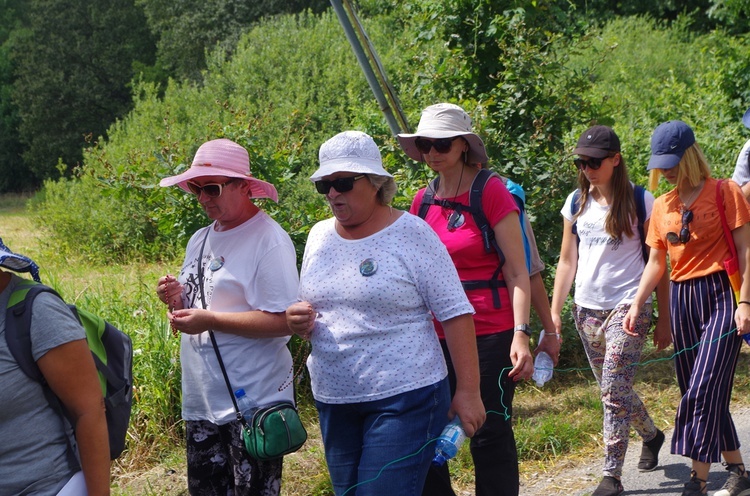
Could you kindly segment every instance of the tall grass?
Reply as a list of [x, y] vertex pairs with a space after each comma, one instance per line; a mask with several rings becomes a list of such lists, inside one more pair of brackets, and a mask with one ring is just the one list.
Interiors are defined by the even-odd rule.
[[[182, 421], [180, 417], [180, 385], [179, 340], [173, 337], [166, 321], [164, 308], [153, 292], [156, 280], [163, 273], [177, 271], [180, 260], [159, 264], [95, 265], [84, 259], [63, 259], [46, 241], [45, 234], [36, 230], [31, 218], [23, 209], [24, 196], [0, 203], [1, 237], [13, 250], [33, 257], [41, 265], [43, 281], [59, 290], [64, 297], [82, 307], [95, 311], [130, 335], [134, 344], [135, 399], [126, 453], [113, 464], [113, 495], [159, 495], [174, 496], [186, 494]], [[513, 419], [522, 479], [529, 484], [532, 476], [541, 473], [553, 476], [571, 461], [597, 464], [601, 453], [602, 408], [593, 376], [586, 367], [555, 370], [554, 378], [541, 389], [530, 382], [519, 384], [515, 394]], [[297, 389], [302, 419], [309, 433], [308, 442], [300, 451], [285, 457], [283, 496], [331, 496], [332, 492], [326, 468], [315, 408], [312, 403], [307, 376], [303, 375]], [[661, 429], [671, 428], [679, 395], [668, 351], [657, 352], [648, 344], [634, 386]], [[458, 495], [473, 494], [473, 467], [468, 447], [464, 445], [450, 468]], [[746, 404], [750, 386], [750, 347], [743, 347], [734, 388], [733, 405]], [[302, 369], [306, 352], [299, 341], [292, 340], [292, 351], [296, 369]], [[566, 353], [581, 356], [580, 343], [569, 332]], [[526, 486], [524, 494], [533, 494], [533, 488]]]

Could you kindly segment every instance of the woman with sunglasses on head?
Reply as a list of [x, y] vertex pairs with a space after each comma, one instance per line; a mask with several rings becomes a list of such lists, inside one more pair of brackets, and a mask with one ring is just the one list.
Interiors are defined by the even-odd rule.
[[[320, 168], [310, 177], [319, 193], [325, 195], [334, 216], [313, 226], [306, 243], [300, 278], [299, 301], [287, 310], [287, 323], [294, 333], [312, 342], [312, 350], [307, 363], [319, 417], [326, 458], [335, 494], [410, 496], [420, 494], [433, 455], [425, 446], [439, 436], [449, 413], [458, 415], [469, 436], [483, 424], [485, 416], [479, 393], [479, 373], [471, 309], [445, 247], [423, 221], [388, 205], [397, 191], [394, 179], [383, 167], [379, 149], [371, 137], [359, 131], [345, 131], [326, 141], [319, 150]], [[445, 362], [432, 322], [433, 315], [443, 323], [451, 352], [455, 355], [458, 390], [451, 400]]]
[[[675, 349], [675, 369], [682, 396], [677, 409], [671, 452], [692, 459], [690, 479], [685, 485], [682, 496], [697, 496], [707, 493], [706, 483], [710, 466], [723, 458], [730, 473], [725, 485], [715, 496], [750, 495], [750, 482], [739, 450], [740, 445], [729, 409], [733, 381], [743, 336], [750, 332], [750, 208], [738, 185], [731, 181], [719, 182], [711, 177], [709, 167], [690, 127], [680, 120], [664, 122], [655, 129], [651, 139], [650, 186], [655, 190], [662, 175], [675, 188], [656, 199], [647, 239], [651, 252], [638, 291], [623, 324], [629, 331], [637, 326], [638, 314], [657, 282], [667, 270], [667, 254], [671, 267], [670, 299], [671, 331]], [[723, 262], [730, 257], [730, 249], [726, 241], [718, 205], [722, 203], [727, 223], [738, 254], [741, 289], [737, 306]]]
[[[481, 374], [481, 393], [488, 420], [471, 439], [470, 448], [475, 467], [476, 494], [482, 496], [516, 496], [519, 492], [518, 456], [512, 426], [512, 402], [516, 381], [531, 378], [533, 371], [533, 357], [529, 347], [530, 286], [519, 220], [519, 208], [499, 177], [491, 177], [483, 188], [481, 209], [489, 224], [488, 236], [494, 237], [505, 261], [501, 263], [498, 252], [484, 243], [484, 235], [468, 210], [471, 185], [480, 170], [475, 164], [486, 164], [488, 160], [483, 141], [473, 132], [471, 119], [461, 107], [446, 102], [424, 108], [416, 134], [398, 134], [399, 144], [410, 158], [427, 164], [439, 176], [438, 187], [432, 193], [433, 201], [424, 218], [448, 249], [465, 291], [475, 310], [474, 321]], [[447, 464], [430, 470], [423, 494], [431, 496], [453, 495]], [[436, 320], [435, 327], [441, 341], [452, 380], [456, 358], [447, 346], [443, 326]], [[410, 210], [414, 215], [419, 212], [426, 189], [417, 193]]]
[[[598, 125], [587, 129], [580, 137], [572, 154], [578, 155], [574, 162], [578, 171], [578, 189], [569, 195], [561, 211], [564, 221], [563, 235], [551, 306], [553, 316], [558, 332], [562, 329], [562, 310], [571, 288], [575, 281], [573, 318], [593, 373], [598, 383], [604, 412], [603, 429], [605, 459], [602, 480], [592, 496], [617, 496], [624, 491], [621, 481], [622, 471], [629, 440], [630, 426], [644, 439], [638, 466], [639, 471], [651, 471], [657, 467], [659, 451], [664, 441], [664, 434], [656, 426], [633, 388], [638, 363], [651, 326], [652, 314], [651, 292], [635, 315], [633, 328], [623, 328], [623, 319], [630, 308], [646, 263], [644, 259], [644, 240], [639, 232], [648, 229], [654, 198], [650, 193], [634, 186], [629, 179], [618, 136], [610, 127]], [[656, 347], [661, 350], [669, 345], [669, 319], [665, 308], [668, 297], [667, 278], [662, 278], [656, 293], [662, 308], [652, 339]], [[643, 203], [643, 211], [639, 219], [637, 205], [639, 201]]]
[[167, 314], [173, 331], [181, 335], [182, 411], [186, 431], [188, 488], [191, 495], [277, 496], [280, 492], [283, 458], [269, 461], [254, 460], [246, 451], [232, 393], [242, 388], [257, 408], [280, 402], [294, 402], [292, 357], [287, 347], [290, 331], [286, 325], [285, 310], [296, 298], [298, 280], [295, 249], [287, 233], [253, 202], [254, 198], [278, 199], [274, 185], [251, 176], [248, 151], [240, 145], [227, 139], [215, 139], [200, 145], [190, 168], [181, 174], [163, 179], [160, 186], [176, 186], [194, 194], [212, 223], [196, 232], [189, 240], [182, 269], [178, 276], [169, 275], [159, 278], [155, 294], [170, 308]]

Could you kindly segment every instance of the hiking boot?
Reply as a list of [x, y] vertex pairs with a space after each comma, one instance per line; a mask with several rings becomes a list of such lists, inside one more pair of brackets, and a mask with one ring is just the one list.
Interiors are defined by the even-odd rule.
[[602, 480], [597, 488], [591, 496], [617, 496], [621, 494], [624, 490], [622, 485], [620, 481], [614, 477], [610, 476], [604, 476]]
[[659, 452], [665, 440], [665, 435], [661, 430], [657, 430], [657, 434], [652, 440], [643, 443], [642, 449], [639, 462], [637, 466], [638, 470], [642, 472], [649, 472], [654, 470], [658, 465], [658, 458]]
[[730, 473], [728, 478], [722, 489], [716, 492], [714, 496], [750, 496], [750, 480], [748, 477], [743, 464], [725, 464], [726, 468]]
[[691, 477], [689, 482], [685, 484], [685, 487], [682, 493], [682, 496], [702, 496], [707, 494], [706, 481], [698, 478], [695, 471], [691, 471]]

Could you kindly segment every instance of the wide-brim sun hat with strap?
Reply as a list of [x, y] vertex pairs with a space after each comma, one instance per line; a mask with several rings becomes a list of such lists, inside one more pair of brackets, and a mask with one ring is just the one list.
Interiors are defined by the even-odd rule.
[[447, 103], [440, 103], [424, 108], [416, 132], [412, 134], [398, 134], [397, 138], [401, 147], [407, 155], [414, 160], [424, 162], [424, 157], [416, 146], [415, 141], [419, 137], [435, 139], [450, 138], [459, 136], [466, 140], [469, 145], [468, 160], [469, 164], [487, 164], [488, 158], [484, 143], [480, 137], [472, 132], [472, 121], [469, 115], [458, 105]]
[[185, 191], [190, 192], [186, 182], [200, 177], [211, 176], [221, 176], [242, 179], [251, 184], [250, 198], [270, 198], [278, 203], [278, 194], [276, 189], [272, 184], [253, 177], [250, 171], [249, 155], [246, 149], [240, 145], [228, 139], [215, 139], [202, 144], [197, 151], [190, 168], [186, 171], [178, 175], [165, 178], [160, 181], [160, 186], [168, 186], [177, 185]]
[[361, 131], [350, 130], [339, 133], [322, 144], [319, 150], [319, 167], [309, 179], [314, 182], [338, 172], [347, 172], [388, 177], [394, 177], [383, 168], [381, 153], [373, 138]]
[[0, 238], [0, 267], [6, 268], [16, 272], [29, 272], [35, 281], [40, 282], [39, 267], [31, 258], [12, 252], [3, 242]]

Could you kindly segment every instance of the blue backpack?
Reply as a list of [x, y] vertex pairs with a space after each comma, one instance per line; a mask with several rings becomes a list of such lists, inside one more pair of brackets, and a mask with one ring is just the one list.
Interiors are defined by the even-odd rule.
[[[101, 318], [93, 314], [72, 305], [68, 305], [72, 313], [85, 329], [88, 345], [91, 351], [98, 372], [106, 409], [106, 417], [109, 436], [110, 458], [113, 460], [120, 456], [125, 447], [126, 435], [131, 413], [133, 378], [132, 367], [133, 349], [130, 337]], [[5, 334], [9, 349], [19, 366], [27, 376], [42, 384], [46, 398], [52, 408], [67, 419], [63, 406], [48, 386], [32, 355], [30, 333], [33, 301], [40, 293], [47, 292], [60, 298], [59, 294], [49, 287], [30, 280], [24, 280], [12, 292], [6, 310]]]
[[[648, 247], [645, 241], [644, 225], [646, 218], [645, 195], [645, 189], [639, 185], [633, 185], [634, 198], [636, 207], [637, 223], [637, 228], [641, 243], [642, 255], [644, 263], [648, 263], [649, 253]], [[580, 190], [575, 190], [571, 203], [571, 213], [574, 217], [584, 205], [579, 205], [581, 196]], [[577, 232], [577, 221], [573, 221], [572, 231], [576, 236], [577, 242], [581, 241]]]

